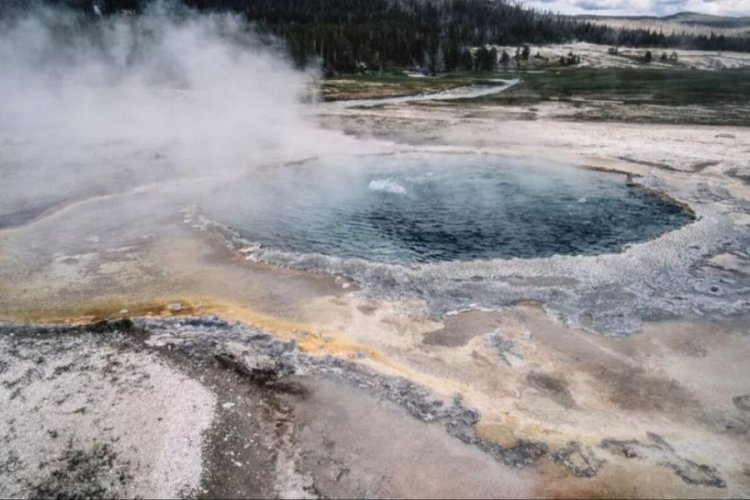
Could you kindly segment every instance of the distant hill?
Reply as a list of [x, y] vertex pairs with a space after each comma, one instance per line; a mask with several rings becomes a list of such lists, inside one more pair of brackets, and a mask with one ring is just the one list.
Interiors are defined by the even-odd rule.
[[691, 12], [683, 12], [661, 18], [663, 21], [674, 22], [687, 25], [704, 26], [724, 28], [730, 28], [741, 27], [750, 28], [750, 16], [744, 17], [717, 16]]
[[683, 12], [662, 17], [648, 16], [606, 16], [588, 15], [570, 16], [579, 20], [621, 29], [645, 29], [661, 31], [665, 34], [709, 35], [711, 32], [716, 35], [750, 37], [750, 17], [717, 16], [692, 12]]

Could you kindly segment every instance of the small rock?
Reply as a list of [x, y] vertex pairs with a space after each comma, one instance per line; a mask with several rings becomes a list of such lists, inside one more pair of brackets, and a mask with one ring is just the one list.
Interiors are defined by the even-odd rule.
[[226, 409], [230, 409], [234, 408], [235, 404], [236, 403], [229, 402], [227, 402], [222, 404], [222, 408]]
[[584, 446], [580, 443], [573, 441], [568, 443], [566, 447], [553, 451], [550, 455], [550, 459], [560, 463], [573, 473], [577, 477], [595, 477], [606, 460], [598, 458], [594, 452], [589, 448]]
[[179, 312], [183, 309], [181, 303], [177, 302], [176, 303], [172, 303], [167, 306], [167, 309], [171, 312]]
[[516, 364], [524, 358], [515, 349], [515, 345], [513, 341], [504, 338], [501, 329], [498, 329], [484, 336], [484, 345], [495, 350], [500, 358], [509, 366]]
[[741, 410], [750, 411], [750, 395], [745, 395], [741, 396], [733, 397], [733, 402], [735, 406]]

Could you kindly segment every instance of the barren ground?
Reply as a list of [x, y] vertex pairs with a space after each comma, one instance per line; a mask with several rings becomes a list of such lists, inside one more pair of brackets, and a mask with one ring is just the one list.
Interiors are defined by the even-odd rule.
[[[750, 496], [750, 256], [745, 245], [750, 237], [750, 129], [731, 126], [695, 126], [571, 120], [569, 103], [546, 103], [530, 113], [525, 107], [427, 102], [364, 108], [324, 108], [315, 117], [323, 126], [378, 143], [385, 150], [474, 151], [552, 160], [627, 173], [695, 209], [700, 218], [681, 235], [668, 235], [618, 255], [537, 263], [540, 270], [512, 262], [450, 270], [450, 278], [470, 280], [478, 268], [492, 287], [500, 281], [516, 298], [500, 307], [481, 307], [446, 315], [434, 313], [440, 290], [408, 293], [341, 273], [334, 275], [246, 259], [222, 234], [184, 220], [182, 194], [201, 185], [160, 186], [79, 200], [0, 232], [0, 339], [0, 436], [0, 496], [70, 495], [113, 496], [194, 496], [676, 497], [729, 498]], [[679, 270], [721, 287], [690, 291], [697, 310], [665, 316], [644, 313], [643, 301], [666, 308], [671, 279]], [[621, 312], [637, 328], [628, 335], [602, 335], [596, 306]], [[578, 273], [601, 268], [610, 271], [585, 300], [577, 301]], [[641, 268], [653, 274], [650, 292], [627, 279]], [[141, 211], [148, 197], [159, 197], [167, 209], [157, 214]], [[574, 322], [564, 313], [573, 305], [581, 311]], [[85, 224], [92, 234], [82, 239], [74, 229]], [[670, 267], [685, 255], [686, 269]], [[422, 279], [419, 269], [400, 273]]]

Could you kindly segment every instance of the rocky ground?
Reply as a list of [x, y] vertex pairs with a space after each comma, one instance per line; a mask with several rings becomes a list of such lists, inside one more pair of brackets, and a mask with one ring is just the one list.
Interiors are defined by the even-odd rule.
[[[388, 377], [334, 357], [312, 357], [299, 352], [294, 342], [282, 342], [258, 331], [210, 317], [175, 320], [120, 320], [77, 326], [2, 326], [2, 385], [4, 438], [1, 494], [5, 497], [33, 496], [52, 497], [278, 497], [291, 498], [396, 496], [491, 497], [502, 491], [528, 497], [531, 493], [498, 464], [519, 468], [541, 459], [562, 460], [542, 443], [522, 442], [507, 450], [478, 437], [472, 428], [479, 418], [477, 412], [462, 405], [459, 394], [453, 401], [442, 401], [404, 378]], [[450, 485], [434, 482], [434, 474], [453, 478]], [[470, 478], [480, 470], [490, 477], [480, 483]]]
[[477, 151], [558, 161], [621, 172], [694, 209], [698, 220], [685, 228], [615, 255], [396, 270], [300, 260], [274, 261], [273, 255], [250, 255], [230, 234], [191, 218], [185, 200], [212, 187], [206, 179], [152, 182], [79, 198], [14, 220], [0, 232], [0, 357], [0, 496], [59, 496], [498, 497], [750, 497], [750, 338], [747, 289], [750, 261], [747, 249], [750, 133], [740, 127], [577, 122], [561, 113], [488, 106], [404, 102], [369, 109], [322, 109], [316, 119], [329, 129], [348, 133], [369, 150]]
[[[603, 439], [593, 447], [574, 440], [555, 448], [542, 440], [519, 439], [507, 447], [478, 434], [479, 412], [465, 405], [459, 392], [446, 401], [404, 378], [384, 376], [357, 363], [330, 356], [309, 356], [299, 351], [295, 342], [282, 342], [256, 330], [209, 317], [170, 320], [125, 319], [79, 326], [3, 326], [1, 383], [4, 410], [3, 496], [86, 497], [158, 496], [237, 497], [368, 497], [399, 496], [460, 497], [537, 496], [545, 492], [537, 477], [540, 469], [552, 469], [582, 480], [594, 478], [611, 462], [636, 459], [670, 471], [686, 484], [723, 491], [727, 481], [716, 467], [682, 456], [665, 437], [652, 432], [640, 439]], [[566, 409], [576, 405], [566, 383], [553, 375], [531, 371], [526, 378], [530, 386]], [[511, 341], [500, 342], [497, 333], [484, 341], [501, 356], [519, 356]], [[742, 398], [734, 403], [742, 410]]]

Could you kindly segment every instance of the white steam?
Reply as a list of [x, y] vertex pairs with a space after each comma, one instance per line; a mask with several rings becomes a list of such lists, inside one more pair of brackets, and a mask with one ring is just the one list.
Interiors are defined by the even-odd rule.
[[157, 3], [142, 15], [133, 17], [88, 18], [60, 9], [38, 9], [0, 22], [0, 214], [30, 210], [35, 205], [53, 205], [78, 196], [118, 191], [121, 184], [137, 185], [163, 178], [238, 173], [266, 161], [317, 154], [336, 145], [340, 136], [317, 129], [306, 117], [301, 101], [311, 84], [310, 74], [292, 70], [279, 46], [264, 45], [243, 20], [227, 13], [206, 15]]
[[400, 184], [396, 181], [388, 178], [384, 179], [375, 179], [371, 181], [368, 186], [369, 190], [385, 192], [395, 194], [406, 194], [406, 189]]

